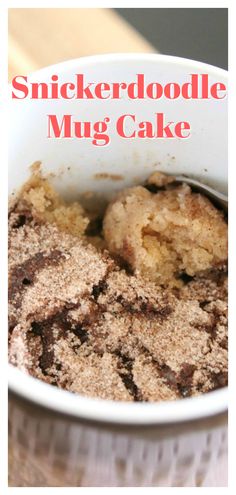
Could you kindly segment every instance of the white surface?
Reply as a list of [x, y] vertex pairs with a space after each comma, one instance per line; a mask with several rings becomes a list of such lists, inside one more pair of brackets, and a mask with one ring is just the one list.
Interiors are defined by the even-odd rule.
[[[189, 174], [225, 193], [227, 186], [227, 100], [217, 101], [179, 101], [127, 101], [123, 99], [119, 101], [100, 100], [78, 102], [73, 100], [45, 101], [13, 100], [11, 104], [13, 114], [11, 130], [9, 171], [9, 182], [10, 192], [22, 185], [29, 175], [29, 164], [41, 159], [44, 172], [60, 172], [53, 181], [57, 188], [67, 196], [75, 197], [80, 192], [89, 190], [108, 192], [132, 183], [138, 178], [142, 180], [156, 169], [175, 174]], [[56, 410], [75, 415], [99, 420], [138, 424], [174, 422], [207, 416], [227, 409], [227, 391], [222, 389], [197, 398], [180, 400], [174, 403], [130, 404], [96, 400], [73, 395], [40, 382], [10, 367], [9, 374], [9, 384], [11, 389], [27, 398]], [[67, 62], [51, 68], [47, 68], [32, 75], [31, 80], [48, 80], [53, 73], [60, 74], [61, 81], [69, 81], [76, 72], [85, 72], [87, 81], [132, 81], [137, 73], [145, 72], [147, 81], [158, 81], [162, 83], [172, 81], [184, 82], [190, 73], [209, 73], [211, 83], [221, 81], [226, 83], [227, 73], [220, 69], [197, 62], [167, 56], [127, 54], [90, 57]], [[189, 120], [193, 129], [191, 138], [186, 140], [171, 139], [161, 140], [121, 140], [110, 126], [109, 131], [112, 138], [109, 147], [94, 147], [89, 140], [47, 140], [46, 113], [55, 113], [59, 116], [69, 112], [75, 114], [79, 120], [96, 120], [108, 115], [115, 121], [118, 116], [129, 112], [136, 113], [138, 120], [150, 120], [155, 112], [165, 112], [168, 120]], [[124, 174], [125, 178], [121, 182], [107, 181], [98, 181], [93, 178], [94, 173]]]
[[135, 432], [130, 428], [106, 428], [70, 420], [66, 417], [41, 414], [36, 407], [29, 407], [11, 400], [10, 405], [10, 441], [14, 454], [10, 475], [12, 481], [17, 480], [18, 486], [115, 486], [148, 486], [168, 487], [205, 486], [216, 487], [227, 486], [227, 427], [224, 423], [203, 421], [201, 425], [194, 423], [191, 429], [187, 427], [136, 428]]

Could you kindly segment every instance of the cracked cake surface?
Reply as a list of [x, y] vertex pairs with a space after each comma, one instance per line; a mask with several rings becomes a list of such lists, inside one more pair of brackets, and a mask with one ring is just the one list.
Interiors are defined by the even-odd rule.
[[201, 194], [192, 191], [187, 184], [176, 186], [167, 184], [174, 180], [159, 173], [155, 173], [149, 179], [147, 187], [156, 186], [158, 193], [154, 194], [143, 186], [131, 187], [120, 192], [108, 206], [104, 220], [104, 235], [109, 251], [125, 260], [135, 273], [139, 273], [148, 280], [152, 280], [162, 285], [178, 286], [182, 283], [179, 278], [182, 273], [192, 276], [198, 275], [207, 270], [223, 266], [227, 260], [227, 225], [224, 219], [223, 212], [217, 210], [207, 198]]
[[147, 281], [140, 273], [132, 274], [126, 272], [106, 250], [100, 251], [87, 242], [86, 238], [66, 232], [58, 225], [35, 213], [31, 203], [25, 198], [17, 202], [10, 212], [9, 219], [9, 360], [15, 366], [41, 380], [72, 392], [104, 399], [128, 401], [149, 401], [172, 400], [201, 394], [223, 386], [227, 384], [227, 276], [224, 266], [212, 266], [203, 273], [187, 276], [181, 286], [175, 287], [157, 285], [154, 281]]

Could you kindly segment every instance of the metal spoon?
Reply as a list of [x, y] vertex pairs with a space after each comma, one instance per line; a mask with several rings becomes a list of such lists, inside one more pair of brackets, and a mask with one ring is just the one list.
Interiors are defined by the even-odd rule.
[[174, 182], [179, 183], [177, 184], [185, 183], [189, 185], [198, 192], [202, 192], [212, 200], [219, 206], [221, 206], [223, 210], [227, 212], [228, 210], [228, 197], [224, 194], [217, 191], [209, 186], [198, 181], [194, 179], [183, 176], [176, 176]]

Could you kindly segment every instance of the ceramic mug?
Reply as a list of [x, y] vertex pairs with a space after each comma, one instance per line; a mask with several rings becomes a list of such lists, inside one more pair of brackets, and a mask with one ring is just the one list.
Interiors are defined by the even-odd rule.
[[[9, 365], [10, 409], [10, 486], [226, 486], [227, 424], [227, 389], [223, 388], [198, 397], [159, 403], [132, 403], [105, 401], [76, 395], [41, 382]], [[157, 169], [171, 174], [187, 174], [226, 193], [227, 187], [227, 100], [206, 99], [192, 100], [160, 98], [129, 99], [125, 93], [121, 99], [95, 99], [91, 100], [65, 99], [34, 100], [29, 98], [11, 100], [11, 113], [9, 173], [9, 195], [14, 194], [30, 175], [29, 165], [38, 160], [42, 162], [42, 169], [59, 192], [66, 198], [74, 199], [88, 190], [109, 198], [115, 191], [141, 182]], [[192, 74], [208, 74], [210, 84], [221, 82], [227, 85], [227, 74], [224, 70], [202, 63], [175, 57], [151, 54], [110, 54], [72, 60], [43, 69], [29, 76], [28, 82], [50, 82], [53, 74], [57, 75], [60, 84], [74, 80], [76, 74], [85, 74], [88, 82], [136, 81], [137, 74], [143, 73], [147, 84], [157, 81], [163, 86], [171, 81], [184, 84]], [[155, 113], [163, 113], [169, 122], [187, 121], [191, 123], [191, 138], [177, 138], [127, 139], [118, 135], [115, 124], [120, 116], [126, 114], [135, 115], [135, 122], [127, 122], [127, 133], [131, 132], [133, 126], [143, 121], [155, 121]], [[60, 119], [66, 114], [72, 115], [75, 120], [97, 122], [109, 117], [109, 144], [105, 146], [93, 144], [92, 139], [48, 138], [48, 116], [53, 114]], [[212, 473], [216, 461], [220, 475], [218, 481]], [[120, 180], [111, 180], [114, 175]]]

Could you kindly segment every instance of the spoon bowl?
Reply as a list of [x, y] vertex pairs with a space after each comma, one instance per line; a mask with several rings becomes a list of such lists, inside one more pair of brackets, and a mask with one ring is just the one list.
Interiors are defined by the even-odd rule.
[[190, 185], [191, 189], [197, 192], [202, 193], [209, 198], [212, 202], [218, 206], [220, 206], [223, 210], [227, 212], [228, 210], [228, 199], [227, 195], [224, 194], [207, 185], [196, 180], [185, 176], [180, 175], [175, 177], [175, 182], [176, 184], [180, 184], [184, 183]]

